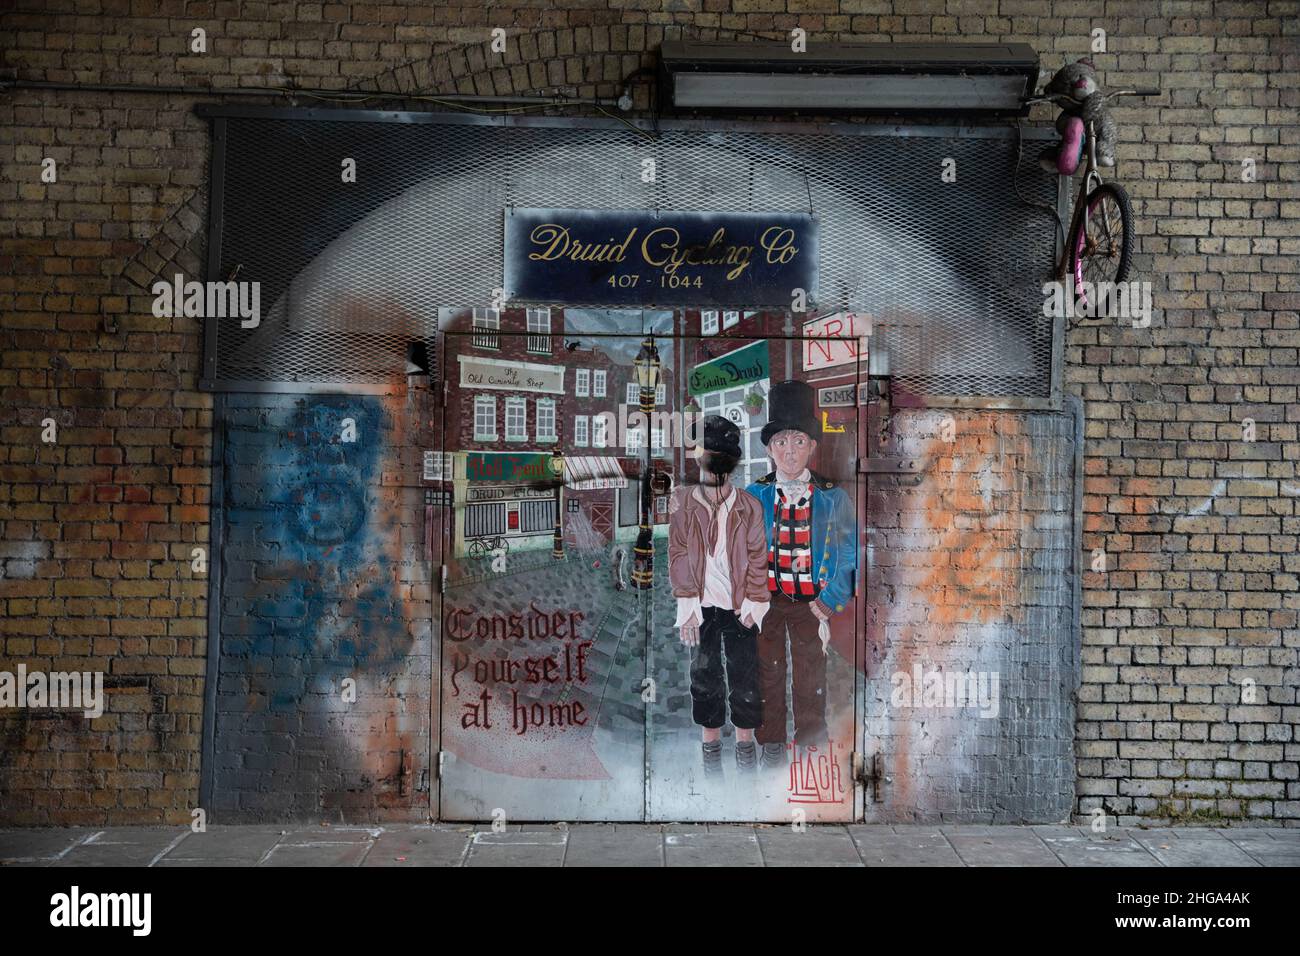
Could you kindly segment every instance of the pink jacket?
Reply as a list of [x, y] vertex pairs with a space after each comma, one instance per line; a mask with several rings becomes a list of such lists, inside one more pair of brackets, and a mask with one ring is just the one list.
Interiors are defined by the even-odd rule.
[[[717, 524], [711, 509], [695, 497], [695, 486], [679, 486], [674, 492], [676, 508], [669, 518], [669, 577], [674, 596], [680, 598], [701, 597], [704, 589], [706, 560], [716, 545]], [[733, 608], [739, 610], [746, 599], [756, 603], [766, 603], [771, 600], [767, 584], [768, 560], [764, 515], [757, 499], [747, 492], [733, 487], [734, 500], [728, 519], [728, 556], [731, 578]]]

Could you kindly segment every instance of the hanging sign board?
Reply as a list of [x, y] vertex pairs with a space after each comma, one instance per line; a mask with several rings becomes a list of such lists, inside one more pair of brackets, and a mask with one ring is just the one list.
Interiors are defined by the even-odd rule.
[[540, 208], [512, 208], [505, 211], [504, 286], [509, 301], [634, 306], [777, 306], [790, 309], [800, 289], [809, 305], [816, 302], [818, 249], [817, 224], [808, 214], [632, 210], [595, 210]]
[[802, 329], [803, 370], [811, 371], [859, 362], [865, 366], [872, 327], [871, 318], [865, 314], [837, 312], [805, 323]]
[[852, 407], [855, 403], [855, 394], [856, 390], [854, 384], [847, 384], [820, 388], [818, 392], [818, 398], [817, 403], [820, 408], [845, 407]]
[[733, 387], [752, 384], [769, 377], [768, 340], [761, 340], [695, 366], [692, 370], [688, 382], [688, 393], [696, 396]]

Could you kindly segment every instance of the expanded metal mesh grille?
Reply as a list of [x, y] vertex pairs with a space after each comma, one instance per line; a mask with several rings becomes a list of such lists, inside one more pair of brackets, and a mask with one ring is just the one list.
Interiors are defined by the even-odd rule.
[[[1053, 322], [1042, 314], [1041, 282], [1051, 273], [1056, 229], [1052, 215], [1021, 200], [1012, 184], [1017, 152], [1016, 131], [889, 127], [861, 132], [664, 128], [654, 134], [600, 120], [537, 120], [502, 125], [448, 120], [412, 122], [227, 117], [221, 208], [219, 276], [261, 282], [262, 322], [252, 330], [225, 319], [209, 338], [208, 384], [217, 389], [257, 387], [257, 383], [397, 385], [404, 381], [406, 346], [414, 338], [434, 339], [439, 308], [487, 305], [502, 280], [503, 210], [508, 206], [812, 212], [820, 228], [820, 314], [845, 308], [873, 316], [876, 349], [887, 353], [896, 383], [919, 394], [981, 397], [1048, 397], [1052, 386]], [[1038, 131], [1027, 132], [1018, 185], [1025, 200], [1055, 206], [1057, 179], [1036, 167]], [[343, 160], [356, 160], [356, 183], [342, 182]], [[643, 181], [647, 158], [655, 160], [653, 182]]]

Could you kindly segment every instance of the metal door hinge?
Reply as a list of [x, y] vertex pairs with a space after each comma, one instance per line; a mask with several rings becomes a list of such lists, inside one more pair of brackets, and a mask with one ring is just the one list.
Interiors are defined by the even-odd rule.
[[439, 579], [439, 593], [445, 593], [447, 588], [448, 570], [447, 565], [444, 564], [440, 566]]
[[437, 754], [436, 767], [436, 775], [441, 780], [444, 774], [445, 759], [448, 752], [440, 750]]
[[873, 754], [869, 760], [861, 752], [855, 751], [851, 754], [853, 778], [871, 791], [871, 800], [876, 803], [883, 802], [883, 786], [889, 780], [883, 774], [883, 762], [881, 753]]

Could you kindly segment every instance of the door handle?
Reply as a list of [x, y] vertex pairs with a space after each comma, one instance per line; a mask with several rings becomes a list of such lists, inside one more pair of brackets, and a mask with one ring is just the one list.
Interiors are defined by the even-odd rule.
[[624, 573], [626, 560], [626, 549], [619, 547], [615, 553], [612, 569], [613, 584], [615, 591], [625, 591], [628, 587]]

